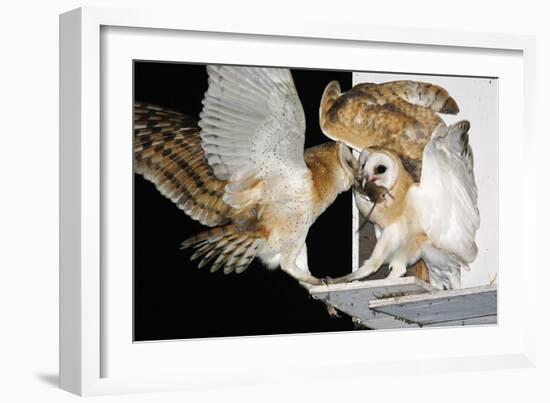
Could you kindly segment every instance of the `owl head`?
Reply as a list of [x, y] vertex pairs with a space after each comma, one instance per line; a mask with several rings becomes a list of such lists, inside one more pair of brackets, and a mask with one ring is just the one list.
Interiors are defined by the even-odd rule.
[[399, 158], [391, 152], [384, 150], [373, 150], [366, 148], [361, 153], [359, 159], [360, 168], [362, 173], [361, 185], [364, 188], [368, 182], [372, 182], [378, 186], [381, 186], [390, 191], [395, 184], [399, 175], [404, 168]]
[[314, 178], [319, 188], [335, 190], [338, 193], [348, 190], [355, 182], [360, 174], [360, 169], [358, 161], [352, 153], [351, 149], [344, 144], [339, 142], [327, 142], [307, 149], [304, 153], [304, 159]]

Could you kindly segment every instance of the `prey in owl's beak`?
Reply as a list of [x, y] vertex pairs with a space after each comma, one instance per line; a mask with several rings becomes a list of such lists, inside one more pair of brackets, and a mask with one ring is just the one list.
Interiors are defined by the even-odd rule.
[[361, 182], [361, 186], [364, 190], [365, 189], [368, 182], [374, 182], [379, 179], [379, 177], [375, 175], [373, 175], [365, 174], [362, 178]]
[[366, 172], [365, 167], [368, 158], [371, 152], [367, 147], [360, 154], [358, 162], [358, 166], [354, 188], [354, 192], [359, 196], [366, 199], [374, 204], [373, 209], [376, 204], [384, 201], [386, 196], [388, 196], [393, 199], [393, 197], [389, 191], [384, 186], [380, 186], [375, 183], [379, 178], [377, 175], [370, 175]]

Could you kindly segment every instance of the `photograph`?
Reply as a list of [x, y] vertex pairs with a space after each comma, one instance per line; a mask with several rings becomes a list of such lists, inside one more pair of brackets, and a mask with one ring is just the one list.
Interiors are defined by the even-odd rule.
[[[27, 270], [7, 270], [25, 277], [5, 284], [31, 284], [30, 292], [17, 291], [6, 306], [27, 306], [28, 312], [18, 316], [16, 338], [50, 330], [50, 339], [23, 337], [23, 359], [12, 360], [12, 370], [28, 368], [27, 355], [35, 362], [37, 393], [30, 393], [29, 382], [11, 388], [27, 400], [45, 399], [46, 385], [60, 385], [54, 398], [115, 395], [140, 400], [264, 401], [357, 399], [362, 394], [380, 400], [434, 400], [450, 394], [459, 402], [475, 392], [481, 399], [501, 399], [521, 389], [537, 390], [544, 371], [540, 371], [541, 304], [537, 289], [544, 285], [540, 254], [541, 181], [533, 165], [545, 150], [536, 117], [545, 77], [537, 74], [541, 45], [526, 17], [502, 31], [498, 26], [519, 12], [498, 9], [463, 6], [449, 9], [381, 4], [387, 11], [365, 4], [262, 6], [198, 3], [173, 6], [83, 7], [52, 11], [57, 20], [45, 46], [18, 53], [5, 66], [22, 72], [23, 82], [8, 74], [16, 95], [3, 97], [18, 111], [7, 126], [29, 121], [34, 104], [38, 104], [34, 146], [22, 148], [36, 155], [35, 164], [21, 164], [10, 151], [11, 164], [51, 180], [27, 180], [18, 173], [7, 176], [19, 207], [43, 194], [56, 211], [41, 207], [23, 209], [54, 224], [59, 237], [32, 236], [37, 219], [16, 220], [11, 236], [22, 235], [26, 242], [14, 254], [15, 264], [32, 257], [39, 277], [30, 282]], [[19, 83], [59, 98], [58, 106], [44, 98], [29, 105]], [[58, 274], [49, 288], [42, 267], [47, 249]], [[29, 72], [48, 57], [55, 80]], [[43, 133], [49, 122], [58, 126], [59, 141], [51, 141]], [[458, 374], [467, 388], [456, 387]], [[60, 172], [47, 172], [48, 161]], [[418, 394], [421, 383], [431, 386]]]
[[382, 72], [304, 69], [281, 66], [251, 66], [177, 63], [165, 61], [133, 60], [133, 342], [207, 338], [497, 324], [498, 242], [498, 77], [475, 77]]
[[3, 4], [2, 82], [3, 122], [1, 250], [2, 284], [2, 402], [50, 402], [183, 403], [329, 403], [354, 401], [463, 403], [469, 400], [508, 402], [528, 397], [529, 403], [548, 401], [550, 327], [544, 318], [547, 302], [546, 226], [550, 198], [545, 174], [550, 138], [544, 117], [550, 73], [550, 26], [544, 2], [459, 2], [340, 2], [220, 0], [186, 2], [169, 0], [49, 1], [28, 0]]

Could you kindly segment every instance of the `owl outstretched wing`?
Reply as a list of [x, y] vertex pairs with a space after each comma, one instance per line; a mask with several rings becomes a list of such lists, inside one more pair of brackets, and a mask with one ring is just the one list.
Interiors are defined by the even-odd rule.
[[212, 228], [184, 241], [182, 246], [198, 245], [197, 251], [191, 256], [191, 260], [200, 259], [199, 268], [213, 262], [210, 270], [215, 271], [223, 267], [224, 273], [241, 272], [247, 268], [261, 245], [263, 238], [256, 227], [253, 214], [240, 214], [223, 200], [227, 182], [216, 177], [205, 156], [201, 145], [200, 130], [195, 120], [181, 113], [147, 103], [136, 102], [134, 106], [134, 166], [136, 174], [141, 174], [155, 185], [159, 192], [168, 198], [192, 218]]
[[200, 116], [200, 121], [202, 144], [207, 159], [217, 178], [221, 180], [250, 177], [265, 179], [281, 171], [285, 172], [294, 170], [303, 171], [307, 169], [304, 159], [305, 116], [289, 69], [227, 66], [218, 66], [208, 65], [207, 69], [209, 86], [203, 101], [204, 108]]
[[141, 174], [148, 180], [155, 184], [160, 193], [167, 197], [192, 218], [208, 226], [220, 225], [228, 222], [228, 216], [233, 209], [222, 200], [226, 182], [217, 178], [214, 174], [205, 157], [201, 145], [200, 130], [195, 120], [181, 113], [146, 103], [135, 102], [134, 107], [134, 166], [136, 173]]
[[137, 103], [135, 113], [135, 149], [136, 171], [152, 181], [163, 194], [168, 197], [193, 218], [207, 225], [216, 227], [185, 240], [181, 246], [198, 248], [191, 259], [202, 259], [199, 268], [212, 261], [211, 272], [224, 266], [224, 273], [243, 272], [267, 240], [271, 228], [261, 222], [260, 218], [265, 206], [272, 202], [276, 208], [297, 196], [308, 196], [311, 184], [311, 174], [304, 161], [305, 117], [290, 72], [286, 69], [276, 69], [222, 66], [207, 66], [209, 86], [204, 98], [198, 126], [185, 115]]
[[437, 127], [424, 150], [423, 157], [423, 169], [420, 183], [409, 190], [420, 217], [422, 227], [432, 243], [454, 257], [458, 262], [462, 261], [466, 263], [472, 262], [477, 254], [477, 247], [475, 241], [475, 235], [480, 223], [479, 211], [477, 207], [477, 187], [475, 181], [473, 169], [473, 157], [469, 142], [468, 132], [470, 125], [468, 121], [461, 121], [448, 127], [441, 125]]
[[444, 88], [432, 84], [415, 81], [404, 80], [378, 84], [368, 83], [357, 84], [351, 89], [342, 94], [338, 82], [334, 81], [327, 86], [323, 94], [320, 107], [320, 124], [325, 135], [334, 140], [341, 141], [358, 151], [368, 148], [382, 148], [395, 152], [401, 159], [405, 168], [412, 176], [415, 183], [420, 180], [423, 147], [429, 140], [432, 132], [442, 121], [438, 113], [455, 114], [460, 110], [455, 101]]

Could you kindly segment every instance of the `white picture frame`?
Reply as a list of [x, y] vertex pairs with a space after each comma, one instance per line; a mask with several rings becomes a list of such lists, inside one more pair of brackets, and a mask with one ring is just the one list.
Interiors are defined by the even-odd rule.
[[[311, 18], [290, 19], [283, 25], [267, 20], [243, 20], [208, 18], [166, 11], [81, 8], [60, 16], [60, 386], [78, 395], [91, 395], [235, 385], [249, 385], [312, 379], [344, 379], [359, 375], [405, 373], [421, 366], [427, 372], [525, 367], [534, 366], [535, 312], [535, 285], [527, 279], [536, 277], [535, 250], [536, 219], [533, 192], [521, 191], [520, 202], [507, 198], [514, 191], [503, 185], [503, 178], [514, 181], [519, 173], [500, 163], [499, 326], [490, 327], [337, 334], [274, 336], [134, 344], [129, 336], [127, 310], [130, 285], [121, 277], [105, 282], [108, 255], [113, 253], [104, 235], [105, 220], [113, 220], [114, 215], [104, 215], [108, 182], [118, 168], [131, 170], [130, 157], [103, 137], [113, 124], [121, 124], [124, 132], [131, 128], [131, 116], [124, 113], [133, 100], [122, 97], [127, 89], [115, 90], [115, 98], [107, 98], [112, 109], [105, 110], [104, 96], [119, 82], [101, 79], [108, 57], [121, 57], [121, 63], [144, 55], [132, 55], [131, 36], [142, 35], [141, 48], [151, 50], [152, 60], [176, 60], [162, 53], [188, 35], [190, 41], [234, 41], [230, 56], [222, 48], [208, 62], [255, 64], [281, 64], [307, 49], [311, 53], [299, 63], [305, 67], [319, 59], [319, 49], [326, 48], [336, 52], [358, 50], [355, 67], [343, 56], [318, 67], [355, 69], [363, 63], [363, 69], [387, 71], [388, 63], [401, 52], [402, 63], [391, 71], [499, 76], [493, 69], [504, 71], [500, 95], [501, 139], [498, 156], [502, 160], [514, 153], [527, 162], [534, 154], [535, 44], [533, 38], [526, 36], [378, 27], [338, 23], [331, 24]], [[280, 49], [281, 45], [294, 47], [286, 54], [257, 51], [244, 52], [237, 44], [244, 43], [251, 47]], [[524, 190], [535, 188], [535, 177], [523, 177]], [[122, 292], [116, 302], [108, 296], [113, 287], [121, 287]], [[347, 346], [340, 354], [319, 356], [320, 345], [326, 351], [341, 351], [338, 347]], [[367, 67], [360, 55], [378, 51]], [[368, 348], [383, 337], [389, 348]], [[400, 347], [405, 339], [420, 349], [411, 351]], [[209, 49], [194, 46], [198, 60]], [[522, 300], [522, 316], [512, 302], [518, 298]], [[419, 70], [421, 61], [431, 65], [430, 70]], [[476, 59], [481, 61], [473, 66], [460, 61]], [[120, 164], [108, 163], [113, 156], [120, 156]], [[120, 95], [123, 100], [117, 105], [111, 101]], [[517, 220], [504, 220], [513, 211]], [[110, 115], [116, 115], [116, 122], [109, 123]], [[498, 68], [492, 58], [501, 58]], [[168, 358], [183, 355], [185, 360]], [[130, 258], [121, 252], [119, 259]], [[115, 35], [107, 40], [104, 33]], [[515, 144], [508, 141], [513, 133]]]

